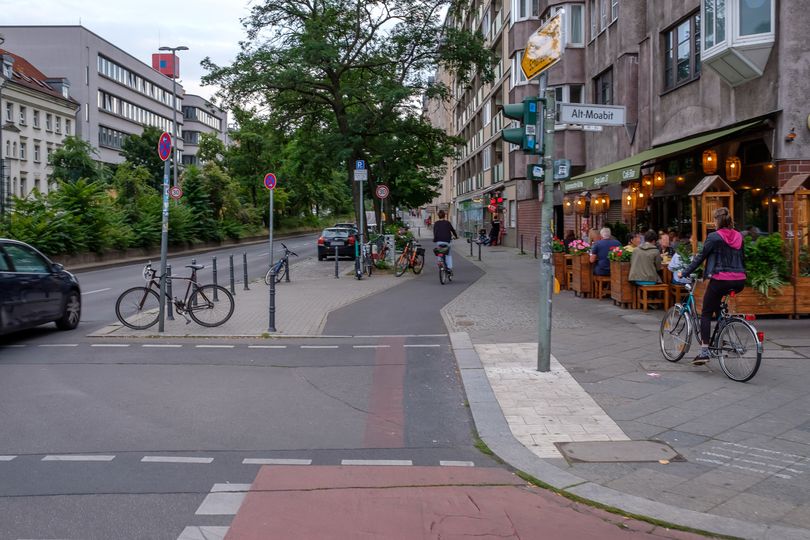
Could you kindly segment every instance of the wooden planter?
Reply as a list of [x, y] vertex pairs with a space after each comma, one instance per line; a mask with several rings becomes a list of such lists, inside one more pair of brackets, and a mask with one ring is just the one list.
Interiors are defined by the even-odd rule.
[[797, 314], [810, 314], [810, 277], [797, 277], [795, 287], [795, 308], [794, 312]]
[[568, 289], [566, 264], [565, 259], [565, 253], [558, 253], [554, 252], [553, 255], [553, 262], [554, 266], [555, 278], [559, 281], [561, 289]]
[[[762, 315], [792, 315], [794, 311], [794, 293], [795, 289], [792, 284], [785, 284], [779, 291], [772, 290], [769, 298], [765, 297], [748, 286], [730, 302], [731, 313]], [[701, 310], [703, 295], [708, 283], [704, 281], [699, 283], [695, 292], [695, 302], [699, 314]]]
[[588, 254], [582, 254], [572, 256], [572, 281], [569, 286], [578, 296], [588, 296], [591, 294], [592, 282], [592, 266], [590, 262]]
[[629, 275], [631, 263], [629, 262], [610, 261], [611, 283], [611, 297], [615, 303], [624, 306], [626, 304], [632, 306], [634, 302], [635, 290], [635, 285], [629, 281]]

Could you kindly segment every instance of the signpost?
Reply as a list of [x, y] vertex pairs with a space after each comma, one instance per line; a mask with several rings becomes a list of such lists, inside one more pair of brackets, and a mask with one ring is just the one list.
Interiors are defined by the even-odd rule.
[[[274, 189], [277, 183], [277, 177], [272, 173], [267, 173], [264, 178], [263, 182], [265, 187], [269, 190], [268, 219], [269, 239], [269, 268], [272, 269], [274, 260], [273, 249], [273, 217], [274, 195]], [[276, 332], [275, 321], [275, 275], [271, 275], [269, 291], [268, 332]]]
[[[368, 180], [368, 171], [364, 160], [355, 160], [354, 180], [359, 183], [359, 253], [363, 254], [364, 236], [364, 195], [363, 182]], [[363, 261], [356, 259], [356, 277], [361, 280], [362, 277]]]
[[377, 198], [383, 200], [387, 198], [390, 194], [390, 190], [388, 186], [383, 184], [379, 184], [375, 190], [375, 194]]
[[565, 123], [608, 126], [622, 126], [625, 124], [626, 110], [625, 106], [615, 106], [592, 104], [566, 103], [559, 103], [559, 110], [560, 122]]
[[159, 313], [159, 332], [165, 332], [166, 289], [167, 257], [169, 220], [169, 162], [167, 161], [171, 154], [172, 150], [172, 139], [169, 133], [163, 132], [160, 137], [158, 143], [158, 154], [160, 158], [164, 163], [162, 210], [161, 245], [160, 284]]
[[182, 189], [178, 186], [172, 186], [169, 190], [169, 196], [176, 201], [180, 199], [182, 197], [183, 193]]

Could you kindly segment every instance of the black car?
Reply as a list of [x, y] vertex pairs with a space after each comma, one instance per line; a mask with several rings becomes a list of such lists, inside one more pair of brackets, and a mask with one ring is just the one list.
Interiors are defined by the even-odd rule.
[[74, 275], [64, 270], [61, 264], [54, 263], [30, 245], [18, 241], [0, 238], [0, 334], [6, 334], [55, 321], [58, 329], [71, 330], [78, 326], [81, 314], [81, 293], [78, 281]]
[[334, 257], [336, 246], [337, 248], [339, 257], [346, 257], [355, 258], [355, 232], [347, 228], [332, 227], [324, 229], [318, 240], [318, 260], [321, 261], [328, 257]]

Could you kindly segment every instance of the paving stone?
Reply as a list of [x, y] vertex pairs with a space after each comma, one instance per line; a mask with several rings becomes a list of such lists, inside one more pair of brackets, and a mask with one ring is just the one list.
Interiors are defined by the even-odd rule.
[[806, 503], [795, 507], [791, 511], [781, 517], [781, 521], [789, 525], [810, 529], [810, 503]]
[[[608, 487], [624, 492], [643, 497], [654, 499], [659, 492], [688, 481], [681, 477], [676, 475], [672, 475], [658, 470], [653, 470], [645, 467], [638, 469], [623, 477], [611, 481], [605, 484]], [[662, 464], [661, 468], [665, 468]]]
[[760, 496], [748, 493], [742, 493], [736, 496], [712, 509], [712, 513], [724, 516], [745, 520], [749, 520], [757, 522], [772, 522], [777, 521], [797, 507], [795, 505], [765, 497]]
[[707, 437], [685, 432], [675, 430], [671, 430], [660, 433], [655, 437], [666, 442], [675, 448], [692, 447], [703, 443], [707, 441]]
[[668, 428], [672, 428], [695, 419], [703, 417], [706, 414], [702, 411], [696, 412], [682, 409], [678, 407], [670, 407], [665, 409], [643, 417], [639, 418], [638, 421], [643, 423], [660, 426]]

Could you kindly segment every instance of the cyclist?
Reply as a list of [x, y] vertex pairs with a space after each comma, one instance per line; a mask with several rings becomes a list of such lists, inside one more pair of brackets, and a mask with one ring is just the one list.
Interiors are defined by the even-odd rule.
[[710, 279], [703, 298], [700, 326], [701, 350], [697, 357], [692, 361], [692, 365], [705, 365], [709, 360], [709, 343], [711, 336], [711, 321], [714, 314], [719, 314], [721, 299], [731, 292], [740, 293], [745, 285], [746, 276], [744, 264], [743, 241], [742, 234], [734, 229], [734, 223], [728, 208], [722, 206], [713, 213], [716, 231], [708, 235], [701, 250], [688, 267], [678, 273], [678, 277], [689, 276], [706, 260], [705, 276]]
[[445, 257], [445, 263], [448, 274], [452, 274], [452, 258], [450, 250], [450, 244], [453, 238], [458, 238], [457, 232], [449, 221], [445, 219], [446, 214], [444, 210], [438, 210], [438, 220], [433, 224], [433, 242], [440, 247], [446, 247], [448, 251]]

